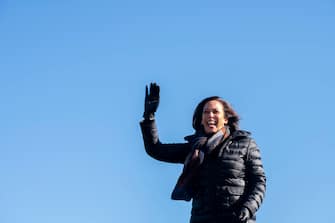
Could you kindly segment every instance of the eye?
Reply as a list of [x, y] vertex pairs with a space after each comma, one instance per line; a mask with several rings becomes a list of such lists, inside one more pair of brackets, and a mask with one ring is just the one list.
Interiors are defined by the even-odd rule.
[[211, 112], [208, 110], [204, 110], [203, 113], [205, 114], [209, 114]]

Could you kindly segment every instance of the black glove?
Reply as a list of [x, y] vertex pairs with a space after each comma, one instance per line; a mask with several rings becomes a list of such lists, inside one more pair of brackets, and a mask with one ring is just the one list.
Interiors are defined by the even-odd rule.
[[148, 86], [146, 86], [145, 103], [143, 117], [145, 119], [153, 120], [154, 118], [154, 114], [156, 111], [158, 107], [159, 103], [159, 98], [160, 86], [155, 83], [151, 83], [150, 86], [150, 94], [148, 91]]
[[250, 217], [250, 212], [246, 207], [242, 207], [238, 215], [239, 220], [242, 222], [246, 222], [251, 216]]

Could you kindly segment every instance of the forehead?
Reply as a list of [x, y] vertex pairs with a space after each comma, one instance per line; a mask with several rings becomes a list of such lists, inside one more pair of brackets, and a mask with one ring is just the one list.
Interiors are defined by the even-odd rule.
[[209, 101], [204, 105], [203, 110], [204, 110], [212, 109], [223, 110], [223, 106], [222, 103], [216, 100], [213, 100]]

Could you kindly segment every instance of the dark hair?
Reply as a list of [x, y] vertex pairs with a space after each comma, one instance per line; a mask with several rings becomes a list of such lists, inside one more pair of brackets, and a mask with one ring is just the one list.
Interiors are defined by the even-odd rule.
[[202, 117], [203, 109], [206, 103], [213, 100], [220, 102], [223, 106], [224, 112], [225, 117], [229, 120], [228, 121], [227, 125], [229, 126], [231, 132], [233, 132], [239, 129], [239, 121], [240, 119], [238, 115], [234, 110], [231, 105], [220, 97], [216, 96], [212, 96], [202, 100], [197, 106], [194, 112], [193, 116], [193, 120], [192, 124], [193, 128], [197, 131], [202, 130], [203, 127], [201, 123], [202, 119]]

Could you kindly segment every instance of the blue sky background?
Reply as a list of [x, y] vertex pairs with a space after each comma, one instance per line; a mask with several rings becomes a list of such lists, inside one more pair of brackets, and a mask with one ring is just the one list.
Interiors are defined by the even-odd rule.
[[0, 2], [0, 180], [0, 223], [108, 223], [115, 222], [178, 223], [189, 222], [191, 203], [170, 200], [170, 193], [182, 168], [181, 165], [161, 163], [145, 155], [139, 124], [143, 111], [145, 85], [155, 80], [161, 87], [161, 103], [156, 116], [161, 140], [165, 142], [182, 142], [185, 135], [192, 133], [191, 120], [193, 111], [198, 102], [207, 96], [218, 95], [228, 100], [242, 117], [241, 128], [251, 131], [261, 150], [268, 181], [266, 199], [257, 215], [259, 223], [266, 222], [276, 223], [291, 222], [312, 223], [317, 222], [330, 223], [334, 221], [335, 180], [334, 121], [335, 2], [330, 0], [306, 1], [214, 1], [130, 1], [80, 1], [76, 0], [58, 1], [1, 1]]

